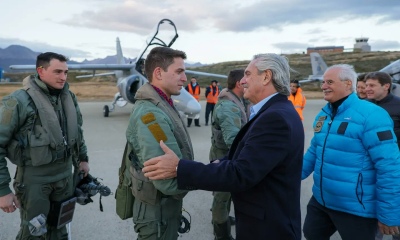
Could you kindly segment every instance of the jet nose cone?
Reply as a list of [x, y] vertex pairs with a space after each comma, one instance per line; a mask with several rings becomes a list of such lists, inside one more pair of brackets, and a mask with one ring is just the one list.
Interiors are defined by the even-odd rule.
[[201, 106], [199, 102], [195, 100], [191, 100], [187, 102], [187, 111], [191, 113], [191, 114], [195, 114], [200, 113], [201, 109]]

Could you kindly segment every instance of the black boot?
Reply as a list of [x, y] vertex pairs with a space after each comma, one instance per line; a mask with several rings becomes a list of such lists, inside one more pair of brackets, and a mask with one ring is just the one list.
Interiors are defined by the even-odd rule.
[[192, 118], [187, 118], [187, 127], [191, 127], [190, 126], [192, 122]]
[[200, 127], [202, 126], [199, 124], [199, 119], [196, 119], [194, 120], [195, 126]]
[[234, 240], [234, 239], [231, 234], [231, 225], [229, 219], [227, 222], [220, 224], [213, 223], [215, 224], [213, 224], [215, 240]]

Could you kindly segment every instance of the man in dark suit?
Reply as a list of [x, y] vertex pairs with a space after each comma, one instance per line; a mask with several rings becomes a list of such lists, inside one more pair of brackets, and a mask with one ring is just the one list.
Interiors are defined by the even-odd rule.
[[161, 141], [160, 145], [167, 154], [151, 159], [144, 163], [145, 176], [153, 180], [177, 177], [178, 188], [189, 190], [200, 189], [212, 191], [227, 191], [231, 192], [235, 210], [236, 222], [236, 240], [253, 239], [270, 239], [301, 240], [300, 190], [302, 163], [304, 147], [304, 132], [302, 123], [292, 104], [287, 98], [290, 93], [290, 79], [289, 72], [290, 68], [286, 58], [275, 54], [261, 54], [255, 56], [245, 70], [245, 75], [241, 82], [245, 89], [244, 97], [254, 104], [251, 109], [250, 121], [240, 130], [233, 143], [227, 156], [208, 165], [202, 163], [180, 159]]

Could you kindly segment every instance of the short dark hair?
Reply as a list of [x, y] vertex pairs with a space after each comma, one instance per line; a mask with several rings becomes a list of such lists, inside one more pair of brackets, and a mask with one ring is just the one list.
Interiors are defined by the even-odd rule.
[[46, 69], [49, 65], [51, 60], [54, 59], [56, 59], [62, 62], [67, 62], [69, 59], [66, 57], [64, 55], [52, 52], [44, 52], [46, 53], [42, 53], [37, 56], [36, 64], [36, 68], [42, 67]]
[[390, 85], [388, 90], [389, 92], [391, 91], [392, 83], [392, 79], [390, 75], [384, 72], [379, 72], [373, 72], [369, 73], [365, 76], [365, 80], [369, 79], [378, 80], [379, 83], [383, 86], [384, 84], [388, 84]]
[[228, 76], [227, 83], [227, 88], [231, 90], [235, 88], [236, 84], [236, 82], [240, 81], [243, 78], [244, 74], [244, 69], [238, 69], [230, 71]]
[[359, 75], [358, 74], [357, 80], [358, 81], [356, 82], [361, 81], [365, 82], [365, 79], [367, 78], [365, 78], [368, 73], [364, 73]]
[[186, 59], [186, 53], [182, 51], [173, 49], [168, 47], [154, 47], [150, 52], [147, 57], [145, 61], [145, 72], [150, 83], [152, 80], [152, 75], [155, 68], [159, 67], [161, 68], [165, 71], [167, 71], [168, 67], [174, 62], [174, 58], [178, 58]]
[[297, 87], [300, 87], [300, 84], [298, 80], [291, 80], [290, 83], [297, 84]]

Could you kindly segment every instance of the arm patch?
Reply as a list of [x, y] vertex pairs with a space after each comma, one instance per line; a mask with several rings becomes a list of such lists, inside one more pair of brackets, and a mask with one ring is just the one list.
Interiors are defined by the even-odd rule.
[[12, 118], [13, 112], [17, 104], [17, 103], [16, 99], [12, 98], [9, 98], [3, 102], [3, 107], [4, 105], [3, 111], [1, 114], [0, 124], [2, 124], [6, 125], [10, 124]]
[[162, 140], [165, 142], [167, 141], [167, 138], [163, 130], [158, 123], [155, 123], [150, 125], [149, 124], [148, 128], [151, 133], [158, 143]]
[[145, 124], [147, 124], [156, 120], [156, 119], [153, 113], [149, 113], [144, 115], [141, 117], [142, 122]]
[[13, 110], [9, 109], [5, 108], [7, 109], [4, 109], [1, 115], [0, 124], [5, 125], [11, 124], [10, 123], [12, 118]]
[[377, 132], [377, 135], [380, 141], [383, 141], [393, 139], [393, 136], [391, 131], [390, 130], [386, 130], [388, 131]]

